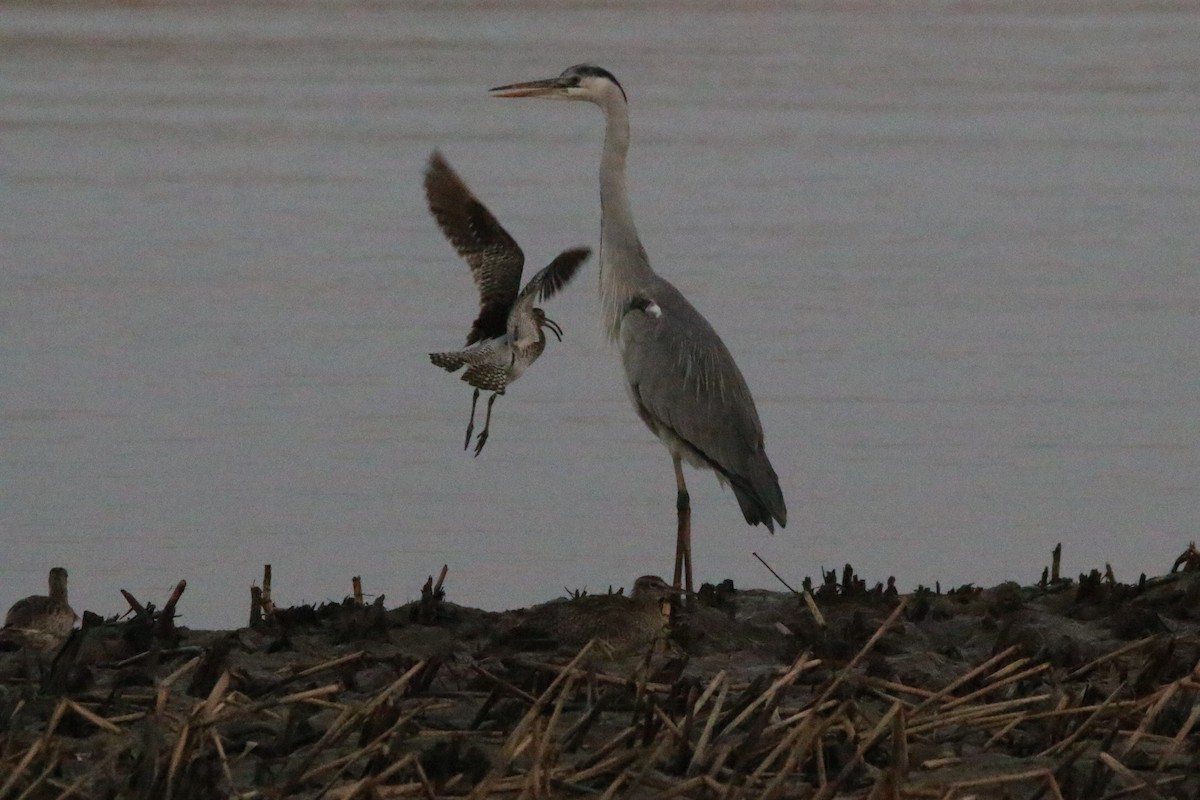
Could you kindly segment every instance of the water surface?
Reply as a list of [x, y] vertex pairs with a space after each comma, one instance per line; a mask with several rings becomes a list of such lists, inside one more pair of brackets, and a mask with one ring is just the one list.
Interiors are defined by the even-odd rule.
[[280, 603], [342, 598], [355, 574], [393, 605], [415, 596], [423, 579], [448, 562], [450, 599], [494, 609], [529, 604], [574, 588], [600, 589], [672, 566], [675, 491], [668, 456], [634, 416], [597, 317], [595, 262], [548, 309], [568, 334], [496, 404], [492, 438], [480, 459], [460, 450], [471, 390], [429, 364], [425, 353], [458, 345], [475, 311], [470, 278], [425, 211], [419, 177], [429, 151], [439, 147], [525, 248], [532, 270], [569, 245], [598, 243], [600, 114], [585, 104], [492, 100], [487, 86], [548, 76], [585, 59], [612, 69], [630, 94], [634, 140], [630, 164], [634, 210], [652, 262], [708, 316], [736, 356], [754, 393], [789, 506], [789, 526], [773, 537], [744, 525], [734, 500], [709, 473], [690, 473], [698, 577], [773, 586], [754, 551], [792, 581], [851, 561], [869, 581], [1035, 581], [1055, 542], [1064, 541], [1068, 573], [1112, 562], [1120, 579], [1163, 570], [1196, 533], [1200, 402], [1200, 159], [1200, 12], [1187, 3], [919, 3], [885, 14], [868, 4], [390, 4], [351, 0], [341, 3], [5, 3], [0, 20], [0, 604], [43, 588], [49, 566], [68, 566], [77, 608], [120, 611], [119, 587], [159, 604], [186, 577], [185, 623], [226, 627], [245, 619], [250, 585], [271, 562]]

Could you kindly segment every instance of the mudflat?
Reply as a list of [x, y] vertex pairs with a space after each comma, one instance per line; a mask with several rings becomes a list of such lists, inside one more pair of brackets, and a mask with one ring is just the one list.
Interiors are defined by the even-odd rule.
[[[1200, 679], [1200, 572], [1193, 552], [1170, 573], [1125, 584], [1101, 572], [1025, 586], [930, 588], [903, 596], [859, 577], [848, 567], [803, 594], [709, 586], [650, 643], [609, 636], [569, 645], [531, 624], [537, 611], [486, 612], [453, 604], [442, 589], [427, 588], [422, 601], [388, 610], [384, 600], [270, 609], [251, 626], [229, 632], [176, 628], [170, 615], [143, 603], [127, 620], [88, 618], [56, 652], [0, 651], [0, 798], [389, 798], [393, 797], [990, 798], [1195, 797], [1200, 790]], [[568, 616], [576, 606], [584, 617], [592, 596], [557, 600]]]

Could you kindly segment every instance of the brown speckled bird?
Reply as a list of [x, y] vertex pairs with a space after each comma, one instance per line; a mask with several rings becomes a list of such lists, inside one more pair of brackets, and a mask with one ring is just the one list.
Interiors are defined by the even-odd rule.
[[43, 649], [59, 644], [71, 633], [77, 616], [68, 601], [67, 585], [68, 575], [66, 568], [56, 567], [49, 571], [49, 596], [35, 595], [18, 600], [7, 612], [4, 625], [4, 632], [7, 636], [22, 641], [25, 645], [34, 649]]
[[551, 642], [558, 645], [579, 646], [596, 637], [614, 649], [629, 650], [647, 645], [664, 634], [668, 620], [664, 605], [671, 596], [680, 592], [658, 576], [646, 575], [637, 579], [629, 596], [621, 594], [589, 595], [574, 599], [553, 601], [531, 608], [516, 627], [505, 638], [510, 641]]
[[484, 428], [478, 436], [474, 453], [477, 457], [487, 441], [493, 401], [541, 355], [547, 342], [543, 328], [549, 328], [561, 342], [562, 329], [533, 303], [548, 299], [568, 283], [591, 252], [587, 247], [564, 251], [521, 288], [524, 255], [520, 247], [452, 169], [437, 150], [431, 156], [425, 176], [425, 188], [430, 212], [459, 255], [467, 261], [480, 295], [480, 311], [469, 332], [464, 350], [430, 353], [432, 363], [451, 372], [467, 367], [461, 379], [475, 387], [464, 449], [470, 444], [476, 406], [481, 389], [491, 391]]

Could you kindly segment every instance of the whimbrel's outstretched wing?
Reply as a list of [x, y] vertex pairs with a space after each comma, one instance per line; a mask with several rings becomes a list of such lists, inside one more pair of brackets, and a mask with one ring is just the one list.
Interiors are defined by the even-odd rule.
[[[513, 306], [508, 318], [508, 330], [514, 339], [522, 339], [525, 331], [517, 331], [524, 325], [537, 325], [533, 321], [533, 306], [535, 302], [545, 300], [554, 295], [570, 281], [592, 252], [589, 248], [582, 247], [563, 251], [547, 266], [534, 275], [521, 291]], [[529, 333], [535, 333], [536, 329], [530, 329]]]
[[467, 337], [467, 345], [505, 334], [510, 309], [518, 296], [524, 257], [519, 246], [451, 168], [436, 149], [430, 157], [424, 181], [429, 208], [444, 234], [468, 264], [480, 295], [480, 311]]
[[543, 301], [551, 297], [564, 287], [573, 277], [578, 269], [591, 254], [590, 248], [580, 247], [563, 251], [547, 266], [534, 275], [521, 291], [518, 301], [530, 295], [534, 301]]
[[547, 266], [534, 275], [521, 291], [513, 307], [514, 314], [518, 311], [518, 306], [527, 313], [534, 303], [550, 298], [567, 284], [590, 255], [590, 248], [580, 247], [563, 251]]

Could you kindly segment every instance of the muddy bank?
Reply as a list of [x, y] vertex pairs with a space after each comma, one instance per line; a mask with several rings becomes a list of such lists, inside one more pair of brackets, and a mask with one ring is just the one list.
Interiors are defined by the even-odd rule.
[[676, 797], [706, 798], [1195, 797], [1200, 793], [1200, 680], [1200, 572], [1177, 572], [1124, 585], [1097, 572], [1081, 578], [898, 595], [881, 585], [870, 588], [849, 569], [813, 588], [813, 604], [796, 594], [713, 586], [654, 641], [593, 640], [581, 646], [534, 629], [524, 612], [499, 614], [461, 607], [430, 591], [423, 602], [394, 609], [354, 602], [276, 610], [254, 626], [235, 631], [191, 631], [149, 606], [121, 622], [92, 619], [56, 652], [0, 651], [0, 798], [101, 798]]

